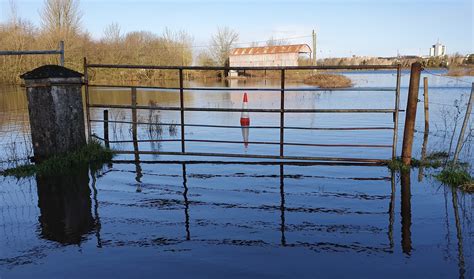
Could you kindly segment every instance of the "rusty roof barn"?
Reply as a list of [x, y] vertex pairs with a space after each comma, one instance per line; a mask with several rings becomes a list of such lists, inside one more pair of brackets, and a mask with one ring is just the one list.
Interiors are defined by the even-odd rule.
[[301, 54], [311, 54], [311, 48], [306, 44], [296, 44], [294, 45], [266, 46], [262, 47], [235, 48], [231, 52], [229, 59], [230, 66], [240, 67], [265, 66], [298, 66], [298, 59]]

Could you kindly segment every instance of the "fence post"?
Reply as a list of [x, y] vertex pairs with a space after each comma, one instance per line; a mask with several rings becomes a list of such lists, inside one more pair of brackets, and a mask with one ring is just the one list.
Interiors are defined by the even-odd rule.
[[[421, 156], [421, 161], [424, 161], [426, 158], [426, 154], [428, 141], [429, 133], [429, 109], [428, 88], [428, 78], [424, 77], [423, 81], [424, 83], [423, 88], [424, 86], [424, 117], [425, 121], [424, 134], [422, 147]], [[423, 172], [423, 166], [420, 166], [419, 171], [418, 181], [422, 182]]]
[[474, 81], [472, 84], [470, 97], [466, 111], [466, 113], [461, 130], [455, 152], [453, 161], [456, 163], [458, 159], [460, 151], [461, 151], [464, 139], [464, 136], [467, 125], [469, 121], [470, 115], [472, 111], [472, 105], [474, 97]]
[[65, 59], [64, 42], [65, 41], [60, 41], [59, 45], [60, 57], [60, 65], [64, 67]]
[[424, 133], [427, 134], [429, 133], [429, 107], [428, 88], [428, 78], [426, 77], [424, 77], [424, 112], [425, 124], [425, 128]]
[[89, 77], [88, 74], [88, 67], [87, 58], [85, 57], [83, 58], [84, 76], [84, 85], [85, 99], [86, 105], [85, 103], [86, 110], [86, 114], [87, 136], [89, 141], [91, 140], [92, 132], [90, 118], [91, 120], [90, 113], [90, 98], [88, 84]]
[[108, 148], [110, 147], [109, 138], [109, 123], [108, 110], [104, 110], [103, 113], [104, 127], [103, 125], [104, 133], [104, 140], [106, 148]]
[[412, 64], [411, 69], [409, 89], [408, 96], [405, 122], [403, 143], [402, 150], [402, 161], [404, 165], [411, 165], [412, 150], [414, 134], [416, 115], [418, 99], [419, 86], [421, 70], [422, 68], [421, 63], [416, 62]]
[[285, 88], [285, 71], [283, 68], [281, 71], [281, 91], [280, 110], [280, 157], [284, 157], [284, 111], [285, 103], [284, 105], [285, 99], [285, 94], [284, 96]]
[[401, 72], [401, 66], [399, 63], [397, 66], [397, 79], [396, 84], [395, 105], [395, 111], [393, 115], [394, 127], [393, 139], [392, 148], [392, 160], [396, 159], [397, 155], [398, 134], [399, 126], [399, 121], [400, 99], [400, 94]]
[[184, 89], [183, 74], [183, 70], [181, 67], [179, 70], [179, 76], [180, 96], [180, 105], [181, 133], [181, 152], [184, 153], [185, 153], [185, 139], [184, 112]]
[[132, 115], [132, 135], [133, 139], [134, 151], [136, 158], [138, 155], [138, 142], [137, 123], [137, 108], [136, 110], [137, 102], [137, 91], [135, 87], [131, 87], [131, 95]]

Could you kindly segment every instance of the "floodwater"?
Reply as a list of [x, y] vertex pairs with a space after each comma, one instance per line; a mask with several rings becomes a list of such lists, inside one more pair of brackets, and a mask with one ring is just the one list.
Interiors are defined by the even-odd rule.
[[[473, 278], [472, 196], [439, 184], [427, 171], [420, 175], [418, 169], [407, 173], [393, 173], [383, 166], [317, 165], [282, 164], [260, 159], [188, 157], [185, 164], [180, 156], [140, 155], [139, 161], [132, 155], [118, 155], [114, 163], [98, 171], [79, 169], [74, 175], [55, 177], [36, 177], [25, 179], [1, 178], [0, 188], [0, 278], [38, 277], [43, 278], [131, 277], [254, 278], [339, 278], [343, 277], [368, 278]], [[449, 149], [454, 124], [463, 120], [453, 102], [467, 100], [473, 78], [461, 77], [462, 81], [428, 74], [430, 85], [430, 126], [429, 152]], [[247, 141], [241, 128], [186, 127], [186, 139], [206, 139], [250, 142], [233, 144], [188, 142], [185, 149], [190, 152], [279, 155], [279, 146], [251, 144], [256, 141], [279, 142], [279, 129], [249, 129]], [[13, 164], [12, 158], [20, 159], [29, 154], [27, 105], [22, 88], [2, 87], [0, 91], [0, 133], [3, 167]], [[394, 108], [393, 92], [299, 92], [286, 92], [286, 108]], [[391, 145], [392, 130], [341, 131], [289, 130], [285, 132], [285, 142], [302, 143]], [[392, 114], [287, 114], [284, 123], [289, 126], [324, 127], [393, 127]], [[319, 147], [294, 145], [285, 147], [285, 154], [292, 156], [342, 157], [389, 159], [391, 148]], [[190, 107], [241, 108], [242, 91], [185, 91], [185, 105]], [[186, 123], [231, 126], [239, 125], [240, 113], [222, 112], [185, 112]], [[394, 87], [396, 77], [392, 71], [346, 73], [358, 87]], [[171, 91], [138, 90], [138, 105], [179, 106], [178, 93]], [[130, 90], [95, 89], [91, 91], [92, 104], [130, 104]], [[140, 125], [138, 139], [180, 139], [180, 127]], [[249, 92], [249, 108], [279, 108], [279, 92]], [[179, 123], [179, 112], [163, 111], [153, 114], [139, 110], [140, 122]], [[180, 141], [139, 142], [139, 151], [180, 151]], [[189, 86], [278, 87], [279, 81], [254, 83], [233, 80], [231, 84], [189, 82]], [[250, 113], [251, 126], [279, 126], [279, 113]], [[110, 140], [125, 141], [132, 139], [131, 125], [110, 123]], [[110, 120], [131, 120], [130, 110], [110, 109]], [[409, 75], [403, 72], [401, 108], [405, 108]], [[471, 142], [466, 142], [461, 158], [473, 164]], [[423, 133], [416, 133], [414, 153], [419, 158]], [[133, 142], [111, 144], [115, 149], [134, 150]], [[420, 103], [416, 128], [423, 132], [422, 102]], [[103, 136], [102, 123], [96, 122], [91, 129], [99, 138]], [[102, 109], [91, 110], [92, 119], [102, 120]], [[400, 136], [403, 129], [404, 114], [400, 113]], [[398, 143], [400, 154], [401, 138]]]

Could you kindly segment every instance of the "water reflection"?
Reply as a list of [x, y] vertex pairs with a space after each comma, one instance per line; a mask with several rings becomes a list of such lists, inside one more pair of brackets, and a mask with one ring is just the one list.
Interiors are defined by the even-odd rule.
[[190, 232], [190, 220], [189, 209], [188, 190], [187, 184], [186, 169], [186, 164], [183, 163], [182, 166], [183, 188], [184, 187], [183, 195], [185, 210], [185, 224], [186, 236], [186, 240], [190, 240], [191, 239]]
[[402, 251], [406, 254], [410, 255], [412, 250], [411, 229], [412, 222], [411, 219], [411, 170], [409, 169], [407, 170], [402, 170], [401, 173], [401, 226], [402, 224], [401, 232], [402, 238], [401, 242], [402, 246]]
[[[57, 246], [44, 239], [67, 245], [80, 244], [98, 264], [102, 264], [100, 254], [113, 252], [117, 248], [129, 253], [130, 257], [149, 252], [165, 257], [198, 253], [210, 258], [215, 257], [215, 252], [224, 250], [234, 254], [240, 251], [252, 253], [264, 250], [274, 252], [281, 248], [280, 252], [301, 256], [341, 257], [352, 266], [351, 257], [357, 255], [380, 260], [388, 256], [395, 265], [408, 266], [432, 261], [462, 278], [469, 278], [469, 229], [465, 227], [466, 214], [462, 197], [454, 191], [447, 201], [451, 220], [453, 243], [447, 248], [451, 254], [440, 260], [437, 247], [443, 246], [444, 242], [438, 243], [436, 233], [424, 236], [423, 243], [434, 248], [435, 253], [422, 249], [414, 249], [421, 234], [412, 234], [429, 220], [439, 220], [434, 218], [425, 218], [423, 209], [412, 215], [411, 203], [422, 206], [417, 198], [419, 191], [411, 191], [411, 182], [417, 187], [416, 175], [410, 178], [410, 171], [401, 173], [399, 186], [394, 174], [378, 168], [376, 172], [355, 173], [369, 170], [360, 168], [348, 175], [342, 174], [346, 167], [334, 166], [317, 166], [303, 167], [274, 162], [270, 165], [247, 164], [239, 167], [232, 163], [211, 164], [174, 162], [150, 167], [150, 161], [131, 161], [135, 164], [116, 162], [112, 169], [98, 175], [93, 170], [88, 178], [87, 170], [79, 170], [77, 174], [61, 177], [37, 177], [38, 190], [32, 194], [37, 195], [39, 214], [34, 216], [34, 224], [40, 223], [39, 237], [31, 238], [32, 224], [19, 219], [16, 224], [31, 236], [20, 239], [28, 247], [26, 252], [14, 246], [9, 234], [0, 240], [7, 252], [0, 264], [27, 266], [55, 253]], [[136, 183], [113, 184], [122, 176], [128, 181], [147, 180], [142, 193], [132, 193]], [[12, 222], [3, 216], [17, 216], [21, 208], [11, 214], [0, 214], [0, 224], [5, 224], [7, 234]], [[75, 257], [75, 247], [67, 247], [64, 257]], [[0, 187], [0, 206], [2, 191], [11, 191], [15, 187]], [[400, 186], [400, 203], [394, 199]], [[40, 251], [44, 254], [39, 256], [29, 251], [34, 251]], [[429, 217], [437, 210], [431, 208]], [[102, 252], [96, 252], [95, 247], [102, 248]], [[394, 232], [397, 223], [402, 226]], [[401, 215], [396, 214], [399, 205]], [[297, 262], [302, 258], [292, 258]]]
[[281, 233], [281, 245], [284, 246], [286, 245], [285, 228], [285, 202], [284, 183], [284, 164], [280, 165], [280, 206], [281, 216], [280, 214], [281, 219], [281, 223], [280, 227]]
[[87, 169], [79, 169], [72, 174], [57, 176], [36, 176], [38, 199], [38, 205], [40, 212], [39, 220], [41, 229], [40, 235], [43, 238], [65, 244], [80, 244], [84, 235], [90, 233], [94, 228], [95, 222], [91, 212], [91, 193], [89, 187], [89, 178]]
[[457, 189], [453, 188], [452, 189], [452, 201], [454, 213], [456, 229], [456, 236], [458, 241], [457, 248], [458, 256], [459, 278], [465, 278], [465, 271], [466, 273], [464, 255], [463, 243], [463, 239], [460, 219], [459, 214], [458, 202]]
[[[180, 164], [180, 174], [167, 173], [161, 174], [153, 174], [150, 179], [157, 175], [170, 180], [163, 185], [150, 185], [143, 197], [125, 206], [137, 208], [152, 208], [167, 214], [172, 210], [181, 211], [184, 215], [172, 217], [172, 224], [182, 224], [181, 230], [185, 232], [185, 238], [176, 237], [176, 232], [169, 236], [164, 235], [159, 238], [178, 243], [191, 240], [197, 243], [242, 245], [247, 246], [270, 246], [304, 247], [317, 251], [367, 251], [379, 253], [394, 253], [394, 247], [395, 177], [385, 177], [341, 178], [350, 181], [391, 181], [390, 195], [353, 194], [310, 190], [306, 195], [294, 192], [294, 187], [290, 187], [289, 194], [285, 188], [285, 181], [296, 187], [302, 178], [323, 178], [313, 174], [303, 176], [299, 174], [285, 173], [287, 166], [283, 163], [276, 163], [278, 172], [274, 174], [264, 174], [238, 173], [226, 175], [220, 174], [218, 170], [234, 163], [227, 164], [223, 162], [214, 166], [216, 171], [212, 173], [189, 173], [188, 167], [195, 169], [196, 163], [170, 163], [170, 165]], [[356, 204], [363, 207], [362, 203], [379, 202], [386, 199], [388, 211], [382, 212], [341, 207], [336, 205], [342, 199], [349, 199]], [[370, 242], [364, 245], [356, 241], [352, 243], [343, 243], [354, 240], [350, 235], [358, 235], [362, 236], [367, 233], [372, 234], [386, 233], [389, 239], [388, 244], [377, 244]], [[248, 189], [245, 185], [247, 179], [277, 179], [278, 187], [273, 191], [259, 189], [258, 184]], [[273, 221], [256, 221], [262, 216], [270, 216], [278, 212], [278, 223], [279, 239], [278, 244], [272, 243], [268, 237], [272, 233]], [[388, 216], [388, 225], [387, 229], [363, 223], [366, 217]], [[308, 199], [325, 199], [329, 197], [336, 198], [333, 205], [328, 204], [315, 206]], [[239, 187], [221, 192], [220, 186], [226, 185], [230, 188], [233, 183], [225, 183], [222, 179], [239, 179]], [[315, 231], [320, 232], [320, 241], [313, 242], [299, 238]], [[263, 196], [274, 195], [278, 200], [275, 204]], [[349, 237], [341, 239], [333, 238], [340, 233]], [[182, 179], [175, 190], [173, 186], [177, 179]], [[173, 167], [160, 165], [159, 169], [173, 169]], [[287, 205], [287, 194], [291, 197], [292, 203]], [[348, 217], [357, 216], [355, 224]], [[326, 219], [332, 215], [334, 220], [328, 223]], [[288, 243], [288, 232], [294, 241]], [[138, 245], [151, 245], [145, 240]], [[321, 220], [312, 220], [317, 216], [321, 216]], [[180, 197], [171, 195], [171, 193], [179, 193]], [[158, 196], [149, 198], [156, 191]], [[172, 228], [162, 227], [163, 232]], [[213, 186], [214, 181], [220, 181], [218, 185]], [[288, 222], [287, 214], [293, 217]], [[304, 205], [298, 199], [305, 199]], [[191, 238], [191, 230], [196, 231]], [[154, 164], [148, 161], [141, 164]], [[207, 233], [214, 237], [206, 238]], [[231, 197], [224, 197], [231, 192]], [[237, 213], [242, 219], [233, 215]], [[245, 201], [238, 202], [242, 197]], [[262, 235], [255, 234], [258, 230]], [[361, 220], [363, 224], [356, 224]]]
[[247, 148], [248, 148], [249, 136], [249, 127], [244, 127], [244, 126], [240, 129], [242, 129], [242, 136], [244, 144], [244, 147]]
[[394, 242], [393, 229], [395, 218], [395, 204], [396, 186], [396, 182], [395, 177], [396, 179], [395, 172], [391, 170], [391, 191], [389, 209], [389, 217], [388, 236], [391, 250], [392, 249], [394, 248]]

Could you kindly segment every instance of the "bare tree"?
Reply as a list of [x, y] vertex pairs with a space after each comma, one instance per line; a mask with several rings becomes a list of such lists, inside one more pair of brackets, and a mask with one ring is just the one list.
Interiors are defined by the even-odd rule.
[[229, 57], [231, 49], [236, 42], [238, 40], [239, 36], [237, 32], [227, 27], [222, 28], [218, 28], [217, 32], [211, 39], [211, 43], [210, 52], [217, 65], [225, 66]]
[[57, 39], [64, 40], [68, 39], [71, 35], [75, 35], [80, 31], [80, 27], [82, 15], [81, 11], [79, 9], [79, 0], [45, 0], [43, 9], [40, 13], [41, 18], [42, 26], [45, 31], [58, 37]]
[[122, 38], [121, 29], [118, 23], [115, 22], [110, 24], [105, 28], [104, 33], [104, 38], [105, 42], [110, 43], [118, 43], [122, 41]]
[[208, 51], [201, 51], [198, 55], [196, 59], [197, 60], [197, 64], [201, 66], [215, 66], [215, 62], [211, 56]]

